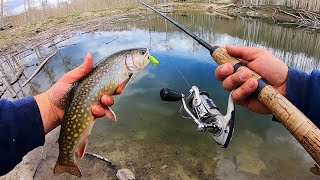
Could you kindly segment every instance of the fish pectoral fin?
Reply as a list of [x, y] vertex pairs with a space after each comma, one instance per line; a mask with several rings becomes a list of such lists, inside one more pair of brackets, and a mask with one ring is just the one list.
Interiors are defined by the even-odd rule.
[[111, 108], [109, 107], [107, 107], [105, 111], [106, 112], [106, 116], [112, 120], [115, 121], [117, 121], [117, 118], [115, 114]]
[[121, 94], [129, 82], [130, 78], [130, 76], [126, 81], [122, 82], [116, 89], [113, 94], [113, 95], [117, 95]]
[[83, 158], [85, 153], [86, 147], [88, 143], [88, 136], [85, 136], [80, 142], [78, 146], [78, 152], [77, 150], [78, 155], [80, 158], [81, 159]]

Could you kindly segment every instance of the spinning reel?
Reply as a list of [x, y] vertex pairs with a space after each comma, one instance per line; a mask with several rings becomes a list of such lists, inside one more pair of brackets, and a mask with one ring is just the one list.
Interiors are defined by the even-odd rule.
[[197, 86], [193, 86], [190, 90], [190, 95], [186, 98], [183, 94], [173, 90], [166, 88], [161, 89], [160, 94], [162, 101], [182, 101], [182, 105], [179, 112], [183, 118], [192, 119], [197, 125], [197, 130], [201, 132], [209, 132], [210, 134], [218, 145], [223, 148], [227, 148], [228, 145], [232, 137], [234, 129], [235, 109], [233, 100], [230, 93], [228, 101], [228, 106], [226, 115], [222, 115], [221, 113], [213, 101], [209, 98], [209, 94], [205, 92], [200, 92]]

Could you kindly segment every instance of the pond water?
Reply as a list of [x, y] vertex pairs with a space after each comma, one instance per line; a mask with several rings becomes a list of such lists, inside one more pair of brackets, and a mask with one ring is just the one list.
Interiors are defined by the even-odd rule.
[[[183, 119], [178, 112], [181, 103], [169, 103], [160, 101], [159, 92], [162, 87], [169, 87], [188, 95], [189, 87], [179, 73], [172, 61], [172, 59], [191, 85], [197, 85], [201, 90], [209, 92], [214, 101], [225, 114], [228, 92], [223, 89], [220, 82], [216, 80], [214, 73], [217, 66], [206, 49], [199, 45], [195, 41], [160, 17], [153, 15], [142, 20], [103, 27], [99, 31], [90, 33], [80, 33], [56, 45], [63, 47], [36, 77], [32, 82], [34, 88], [38, 93], [46, 90], [66, 72], [80, 64], [88, 51], [94, 55], [95, 62], [119, 50], [136, 47], [149, 47], [152, 55], [160, 61], [160, 65], [154, 66], [150, 63], [147, 67], [127, 88], [124, 93], [115, 98], [116, 104], [112, 107], [118, 117], [117, 123], [104, 118], [97, 120], [90, 138], [89, 150], [106, 157], [121, 166], [132, 170], [138, 179], [314, 179], [318, 178], [309, 172], [309, 168], [313, 165], [313, 161], [302, 147], [281, 124], [271, 121], [271, 115], [257, 115], [237, 105], [236, 110], [236, 116], [234, 136], [227, 149], [220, 148], [207, 133], [197, 132], [195, 124], [190, 120]], [[254, 20], [240, 18], [231, 20], [209, 15], [187, 15], [171, 14], [172, 17], [186, 26], [212, 44], [224, 45], [228, 44], [264, 47], [269, 49], [290, 66], [309, 72], [320, 67], [320, 34], [312, 32], [269, 24]], [[31, 67], [27, 70], [26, 77], [30, 76], [35, 67]], [[29, 63], [35, 62], [35, 57], [29, 56]]]

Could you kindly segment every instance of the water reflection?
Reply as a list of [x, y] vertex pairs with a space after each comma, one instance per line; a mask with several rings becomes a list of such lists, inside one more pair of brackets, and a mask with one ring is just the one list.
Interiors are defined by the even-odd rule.
[[[184, 15], [177, 15], [173, 14], [169, 15], [186, 26], [212, 44], [218, 44], [225, 45], [229, 44], [262, 47], [267, 48], [288, 64], [299, 69], [309, 72], [316, 68], [320, 67], [319, 63], [320, 55], [319, 48], [320, 50], [320, 37], [318, 33], [309, 31], [304, 31], [300, 29], [290, 28], [275, 25], [263, 22], [253, 19], [245, 19], [239, 18], [231, 20], [208, 15], [196, 15], [192, 14]], [[139, 28], [159, 32], [167, 31], [172, 32], [176, 32], [177, 28], [170, 24], [167, 24], [162, 18], [157, 16], [156, 18], [150, 17], [152, 24], [147, 23], [147, 27], [145, 26], [145, 22], [136, 23], [132, 26]], [[186, 37], [183, 33], [179, 33], [185, 39]]]
[[[161, 62], [157, 67], [150, 65], [131, 83], [123, 94], [116, 98], [116, 104], [112, 107], [118, 116], [119, 121], [115, 124], [106, 119], [97, 121], [90, 139], [90, 149], [101, 154], [124, 167], [131, 168], [139, 179], [278, 179], [316, 179], [308, 170], [313, 161], [292, 136], [279, 124], [270, 120], [271, 116], [262, 116], [249, 112], [241, 107], [237, 107], [237, 116], [234, 137], [228, 149], [220, 149], [207, 134], [200, 133], [195, 131], [195, 125], [190, 121], [181, 118], [178, 113], [180, 103], [170, 103], [160, 102], [159, 91], [162, 87], [169, 87], [187, 94], [189, 89], [170, 59], [174, 61], [191, 85], [197, 85], [202, 90], [210, 92], [211, 96], [223, 112], [226, 108], [228, 94], [214, 76], [215, 64], [206, 50], [183, 33], [157, 16], [149, 16], [146, 20], [122, 24], [115, 24], [112, 29], [106, 27], [95, 33], [80, 33], [54, 46], [63, 47], [36, 77], [32, 82], [39, 92], [45, 91], [67, 71], [82, 63], [84, 55], [88, 52], [93, 53], [95, 62], [106, 56], [123, 49], [137, 47], [149, 47], [153, 55]], [[289, 65], [308, 72], [319, 67], [319, 61], [320, 55], [317, 49], [320, 36], [315, 33], [281, 27], [264, 23], [254, 20], [239, 19], [229, 20], [207, 15], [171, 15], [176, 19], [190, 28], [209, 42], [223, 45], [228, 44], [258, 46], [267, 48], [281, 58]], [[34, 55], [24, 59], [29, 63], [34, 61]], [[26, 72], [27, 78], [34, 68], [29, 68]], [[120, 37], [111, 43], [105, 44], [116, 37]], [[37, 56], [41, 55], [41, 50], [37, 50]]]

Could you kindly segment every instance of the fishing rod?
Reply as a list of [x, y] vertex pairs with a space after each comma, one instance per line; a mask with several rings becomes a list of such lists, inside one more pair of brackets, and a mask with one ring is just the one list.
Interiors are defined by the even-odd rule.
[[[256, 91], [257, 99], [268, 108], [271, 110], [273, 115], [277, 118], [305, 149], [315, 161], [320, 166], [320, 132], [319, 128], [288, 100], [270, 85], [257, 73], [251, 70], [253, 73], [253, 77], [257, 79], [258, 83], [258, 87]], [[220, 65], [226, 63], [231, 63], [234, 67], [234, 72], [250, 69], [242, 65], [238, 59], [233, 57], [229, 55], [225, 49], [218, 46], [212, 46], [194, 33], [185, 27], [166, 15], [162, 13], [148, 4], [139, 0], [138, 1], [161, 16], [167, 20], [186, 33], [194, 39], [201, 45], [208, 49], [214, 61], [215, 61]]]

